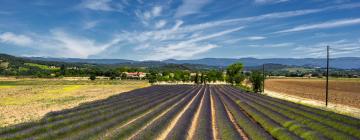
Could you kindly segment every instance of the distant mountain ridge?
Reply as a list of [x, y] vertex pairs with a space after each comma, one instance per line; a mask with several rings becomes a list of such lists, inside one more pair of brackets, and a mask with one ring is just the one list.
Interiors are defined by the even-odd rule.
[[[140, 61], [121, 59], [89, 59], [67, 58], [54, 58], [32, 57], [25, 57], [33, 60], [52, 61], [64, 62], [79, 63], [105, 64], [120, 64], [118, 65], [125, 64], [143, 64], [145, 63], [150, 65], [154, 62], [154, 65], [161, 65], [162, 63], [169, 64], [196, 64], [212, 66], [219, 67], [225, 67], [231, 64], [237, 62], [242, 62], [245, 66], [250, 67], [257, 66], [270, 63], [274, 64], [278, 64], [292, 66], [296, 66], [319, 67], [326, 67], [326, 58], [269, 58], [265, 59], [249, 58], [241, 58], [237, 59], [233, 58], [208, 58], [189, 60], [181, 60], [171, 59], [160, 61]], [[360, 57], [343, 57], [339, 58], [334, 58], [330, 59], [330, 67], [334, 68], [347, 69], [360, 69]]]
[[[200, 64], [212, 66], [227, 66], [233, 63], [237, 62], [241, 62], [246, 66], [258, 66], [263, 64], [267, 64], [269, 63], [286, 65], [293, 66], [298, 66], [319, 67], [325, 67], [326, 65], [326, 59], [324, 58], [269, 58], [265, 59], [249, 58], [231, 59], [233, 58], [202, 58], [204, 59], [188, 60], [181, 60], [169, 59], [162, 62], [180, 64], [184, 63], [195, 64]], [[360, 57], [342, 57], [340, 58], [334, 58], [330, 59], [330, 67], [334, 68], [349, 69], [359, 69], [360, 67]]]

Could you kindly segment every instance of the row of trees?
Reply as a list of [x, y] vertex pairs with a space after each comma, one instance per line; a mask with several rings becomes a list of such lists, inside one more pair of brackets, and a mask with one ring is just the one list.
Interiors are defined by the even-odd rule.
[[160, 72], [156, 70], [152, 70], [148, 73], [146, 77], [149, 81], [150, 83], [163, 82], [176, 82], [180, 81], [185, 82], [192, 82], [196, 84], [204, 84], [212, 82], [223, 81], [221, 82], [225, 81], [233, 85], [239, 86], [243, 83], [245, 79], [248, 79], [251, 83], [252, 90], [255, 92], [260, 92], [262, 88], [263, 84], [264, 77], [262, 73], [258, 71], [247, 72], [243, 72], [243, 68], [244, 68], [243, 64], [239, 63], [236, 63], [231, 65], [226, 68], [226, 73], [225, 75], [222, 69], [216, 70], [201, 71], [190, 73], [192, 72], [187, 71], [183, 71], [179, 70], [175, 71], [166, 71]]
[[222, 81], [224, 81], [224, 78], [222, 70], [216, 70], [202, 71], [194, 72], [177, 70], [175, 71], [166, 71], [160, 72], [155, 70], [151, 70], [147, 75], [147, 80], [148, 78], [150, 83], [161, 82], [175, 82], [179, 81], [186, 82], [192, 82], [196, 84], [203, 84], [211, 82]]

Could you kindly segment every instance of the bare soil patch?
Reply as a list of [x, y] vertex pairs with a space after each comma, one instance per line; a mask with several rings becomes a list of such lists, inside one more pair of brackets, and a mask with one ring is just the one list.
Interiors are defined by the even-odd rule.
[[[277, 92], [285, 94], [299, 96], [299, 97], [311, 99], [321, 101], [325, 101], [325, 79], [267, 79], [265, 85], [266, 90]], [[348, 79], [333, 79], [329, 81], [329, 102], [334, 104], [338, 104], [347, 105], [353, 107], [360, 108], [360, 80]]]

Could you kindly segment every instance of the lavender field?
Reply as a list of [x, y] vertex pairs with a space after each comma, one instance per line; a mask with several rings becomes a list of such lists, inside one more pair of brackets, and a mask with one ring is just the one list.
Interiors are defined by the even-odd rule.
[[134, 139], [138, 140], [149, 139], [165, 139], [169, 140], [186, 139], [203, 140], [220, 139], [228, 140], [237, 139], [278, 139], [282, 140], [297, 139], [340, 139], [344, 140], [353, 139], [360, 139], [360, 120], [342, 115], [313, 108], [253, 93], [245, 93], [231, 86], [223, 85], [180, 85], [166, 86], [158, 85], [131, 91], [110, 97], [111, 98], [83, 104], [75, 108], [49, 113], [42, 120], [35, 122], [31, 122], [5, 127], [0, 129], [0, 139], [113, 139]]

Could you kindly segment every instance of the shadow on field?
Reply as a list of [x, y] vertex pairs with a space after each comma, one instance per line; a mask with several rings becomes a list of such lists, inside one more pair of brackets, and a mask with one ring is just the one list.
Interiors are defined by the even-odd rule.
[[[77, 106], [72, 108], [55, 111], [50, 112], [45, 115], [44, 116], [44, 117], [39, 120], [27, 122], [11, 125], [4, 127], [0, 127], [0, 134], [5, 133], [12, 130], [15, 131], [19, 128], [27, 128], [32, 127], [36, 125], [43, 125], [49, 122], [55, 122], [64, 119], [79, 115], [91, 112], [92, 111], [96, 112], [100, 112], [102, 108], [103, 109], [106, 109], [106, 107], [111, 107], [112, 104], [120, 101], [127, 100], [131, 100], [131, 98], [148, 92], [154, 91], [156, 86], [152, 86], [148, 87], [142, 88], [120, 93], [115, 95], [113, 95], [105, 99], [103, 99], [82, 103], [81, 103]], [[65, 119], [65, 121], [60, 123], [68, 124]]]

